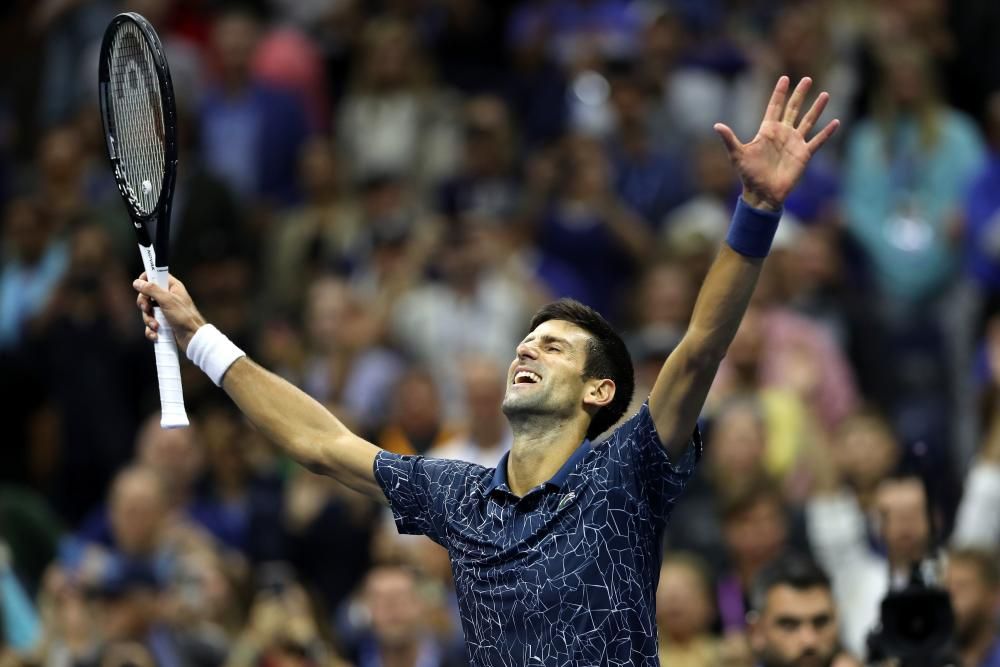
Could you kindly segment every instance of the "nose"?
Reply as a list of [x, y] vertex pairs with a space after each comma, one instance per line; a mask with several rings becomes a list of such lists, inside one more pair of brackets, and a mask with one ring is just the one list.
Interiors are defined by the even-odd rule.
[[516, 354], [519, 359], [529, 358], [532, 359], [537, 359], [537, 349], [527, 343], [521, 342], [516, 349]]
[[815, 650], [819, 643], [819, 634], [816, 627], [811, 623], [806, 622], [801, 624], [798, 633], [799, 646], [802, 651]]

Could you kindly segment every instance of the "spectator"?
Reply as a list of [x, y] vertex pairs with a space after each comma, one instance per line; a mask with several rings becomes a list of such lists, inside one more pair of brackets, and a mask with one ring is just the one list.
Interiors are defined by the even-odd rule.
[[433, 447], [442, 445], [455, 437], [457, 430], [450, 425], [445, 415], [438, 389], [431, 375], [424, 369], [417, 367], [409, 369], [400, 379], [395, 390], [388, 419], [378, 435], [377, 443], [384, 449], [401, 454], [424, 454]]
[[38, 316], [46, 306], [60, 282], [68, 264], [68, 250], [66, 242], [55, 236], [52, 223], [43, 215], [37, 203], [29, 199], [18, 199], [8, 204], [4, 218], [4, 265], [0, 273], [0, 350], [16, 347], [22, 340], [26, 326], [32, 318]]
[[656, 603], [660, 646], [659, 657], [662, 664], [677, 667], [714, 667], [719, 664], [720, 656], [719, 642], [711, 636], [711, 626], [715, 612], [711, 576], [704, 562], [695, 555], [688, 553], [672, 553], [665, 557], [661, 570]]
[[461, 381], [458, 360], [467, 355], [482, 355], [505, 367], [511, 362], [511, 351], [524, 333], [520, 327], [530, 308], [528, 296], [521, 283], [498, 270], [496, 257], [487, 232], [468, 223], [459, 223], [445, 231], [435, 265], [443, 280], [419, 286], [402, 295], [393, 309], [390, 324], [394, 338], [406, 352], [428, 367], [440, 387], [448, 416], [453, 419], [461, 413]]
[[749, 308], [726, 359], [721, 366], [711, 392], [717, 397], [729, 395], [740, 388], [751, 391], [766, 388], [774, 388], [795, 393], [827, 433], [853, 410], [858, 399], [852, 369], [842, 350], [838, 348], [831, 335], [817, 324], [785, 307], [777, 305], [769, 306], [763, 298]]
[[362, 597], [370, 619], [369, 631], [356, 648], [356, 664], [360, 667], [374, 667], [394, 665], [401, 667], [448, 667], [459, 664], [453, 657], [448, 656], [426, 627], [427, 602], [422, 598], [419, 577], [415, 572], [405, 567], [388, 565], [375, 567], [366, 577], [363, 588]]
[[615, 188], [624, 203], [641, 216], [649, 226], [655, 229], [662, 223], [667, 213], [690, 196], [690, 186], [682, 155], [676, 146], [666, 147], [677, 143], [676, 132], [637, 75], [626, 74], [613, 78], [611, 98], [615, 115], [615, 132], [609, 147], [615, 178]]
[[[108, 483], [116, 470], [130, 458], [136, 429], [142, 416], [148, 412], [144, 404], [156, 385], [152, 377], [151, 352], [135, 325], [126, 271], [112, 254], [109, 237], [99, 226], [87, 225], [75, 229], [70, 240], [68, 269], [44, 312], [37, 317], [24, 353], [33, 373], [45, 389], [51, 403], [52, 432], [58, 447], [54, 465], [53, 498], [56, 509], [68, 522], [76, 522], [104, 497]], [[93, 391], [96, 381], [102, 390]]]
[[260, 37], [261, 24], [250, 9], [230, 8], [216, 16], [212, 30], [212, 44], [218, 67], [218, 80], [207, 92], [200, 113], [202, 154], [208, 167], [225, 181], [236, 194], [252, 201], [262, 200], [275, 205], [291, 203], [295, 198], [294, 165], [308, 130], [306, 115], [301, 102], [293, 95], [264, 84], [254, 78], [251, 67]]
[[316, 280], [308, 289], [305, 322], [307, 344], [299, 381], [308, 393], [322, 402], [338, 406], [345, 417], [356, 421], [362, 428], [373, 429], [381, 425], [389, 405], [389, 396], [404, 370], [404, 363], [395, 352], [380, 343], [382, 322], [356, 291], [339, 279], [328, 277]]
[[304, 297], [309, 286], [317, 277], [329, 272], [348, 274], [354, 263], [364, 260], [358, 256], [362, 243], [364, 222], [358, 204], [344, 184], [340, 166], [330, 141], [322, 137], [313, 137], [304, 144], [299, 159], [298, 177], [304, 200], [301, 205], [286, 211], [278, 218], [266, 251], [266, 272], [270, 279], [266, 287], [270, 309], [280, 315], [295, 317], [302, 312]]
[[247, 621], [226, 661], [226, 667], [250, 667], [263, 664], [276, 664], [291, 667], [319, 667], [323, 665], [337, 666], [341, 664], [324, 638], [313, 607], [306, 593], [291, 571], [284, 564], [272, 564], [260, 571]]
[[518, 138], [506, 103], [500, 98], [489, 95], [481, 95], [467, 100], [463, 112], [464, 143], [462, 164], [457, 174], [443, 184], [438, 193], [437, 210], [452, 219], [468, 214], [489, 219], [504, 220], [514, 214], [518, 202], [520, 186], [514, 172], [518, 147]]
[[828, 577], [815, 564], [799, 556], [790, 555], [773, 563], [759, 575], [754, 584], [753, 609], [750, 637], [753, 653], [762, 667], [788, 667], [805, 664], [829, 667], [834, 664], [838, 654], [839, 617]]
[[575, 135], [566, 140], [554, 169], [546, 180], [532, 179], [530, 197], [533, 203], [529, 218], [533, 228], [535, 241], [542, 253], [576, 268], [587, 290], [586, 303], [611, 318], [624, 315], [615, 309], [626, 282], [636, 274], [636, 267], [648, 259], [651, 248], [650, 232], [644, 223], [615, 194], [609, 160], [597, 140]]
[[337, 113], [337, 140], [357, 182], [382, 174], [399, 175], [424, 190], [439, 183], [453, 172], [458, 154], [458, 137], [455, 131], [456, 107], [451, 94], [435, 86], [431, 69], [411, 26], [389, 18], [370, 22], [364, 30], [358, 63], [348, 91]]
[[716, 580], [716, 597], [723, 631], [727, 635], [745, 632], [747, 613], [750, 609], [753, 582], [768, 565], [784, 553], [790, 542], [790, 526], [786, 507], [778, 491], [765, 477], [757, 477], [742, 489], [730, 493], [721, 500], [720, 513], [729, 569]]
[[993, 551], [970, 549], [957, 549], [948, 555], [945, 577], [955, 615], [955, 640], [960, 654], [962, 667], [995, 667], [1000, 664], [1000, 636], [997, 629], [1000, 618], [1000, 555]]
[[463, 433], [429, 450], [428, 455], [433, 457], [455, 459], [465, 461], [486, 467], [495, 467], [505, 452], [509, 450], [513, 438], [508, 421], [501, 409], [507, 377], [505, 370], [489, 359], [472, 357], [462, 362], [465, 428]]

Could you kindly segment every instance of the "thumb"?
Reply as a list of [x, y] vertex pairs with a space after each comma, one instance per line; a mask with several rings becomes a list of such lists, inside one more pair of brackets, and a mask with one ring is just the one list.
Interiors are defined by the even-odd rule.
[[133, 288], [138, 292], [155, 300], [159, 303], [163, 304], [163, 298], [169, 296], [168, 292], [155, 283], [150, 281], [144, 280], [140, 278], [133, 281]]
[[725, 145], [727, 150], [732, 157], [741, 150], [742, 145], [730, 127], [723, 123], [716, 123], [713, 128], [721, 138]]

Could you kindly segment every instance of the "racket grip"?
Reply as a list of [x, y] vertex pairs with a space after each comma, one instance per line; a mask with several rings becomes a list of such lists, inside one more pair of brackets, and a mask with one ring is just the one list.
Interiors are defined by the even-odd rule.
[[[185, 427], [189, 425], [184, 403], [177, 346], [172, 329], [159, 307], [154, 307], [154, 315], [158, 325], [157, 339], [154, 346], [161, 406], [161, 427], [167, 429]], [[154, 282], [163, 289], [168, 289], [168, 271], [166, 267], [156, 267], [153, 271]]]

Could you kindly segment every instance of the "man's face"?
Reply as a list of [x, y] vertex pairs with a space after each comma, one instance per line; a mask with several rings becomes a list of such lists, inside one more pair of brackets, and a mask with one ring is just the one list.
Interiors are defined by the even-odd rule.
[[124, 471], [115, 481], [112, 490], [109, 506], [112, 531], [117, 545], [121, 551], [130, 556], [151, 554], [157, 547], [161, 530], [168, 512], [167, 504], [163, 489], [159, 481], [151, 474], [141, 470]]
[[945, 583], [949, 591], [956, 622], [956, 637], [960, 647], [970, 644], [980, 637], [984, 632], [989, 633], [996, 620], [1000, 598], [1000, 591], [989, 589], [981, 578], [974, 564], [960, 560], [950, 560], [945, 573]]
[[908, 565], [919, 561], [925, 554], [928, 546], [930, 534], [927, 513], [927, 501], [923, 486], [917, 478], [886, 480], [880, 484], [876, 497], [876, 504], [881, 527], [881, 536], [885, 544], [890, 561], [896, 566]]
[[417, 638], [422, 631], [423, 607], [413, 575], [404, 571], [391, 568], [378, 568], [368, 576], [364, 591], [364, 598], [371, 617], [372, 631], [381, 645], [388, 647], [397, 647], [405, 645]]
[[769, 591], [761, 616], [751, 627], [751, 642], [757, 658], [764, 667], [830, 667], [838, 649], [838, 625], [832, 595], [828, 589], [821, 587], [799, 590], [787, 585], [777, 585]]
[[510, 418], [527, 415], [563, 416], [570, 417], [582, 408], [582, 399], [588, 383], [583, 376], [590, 334], [577, 326], [561, 320], [551, 320], [541, 324], [517, 346], [515, 358], [508, 370], [506, 391], [503, 402], [503, 411]]

